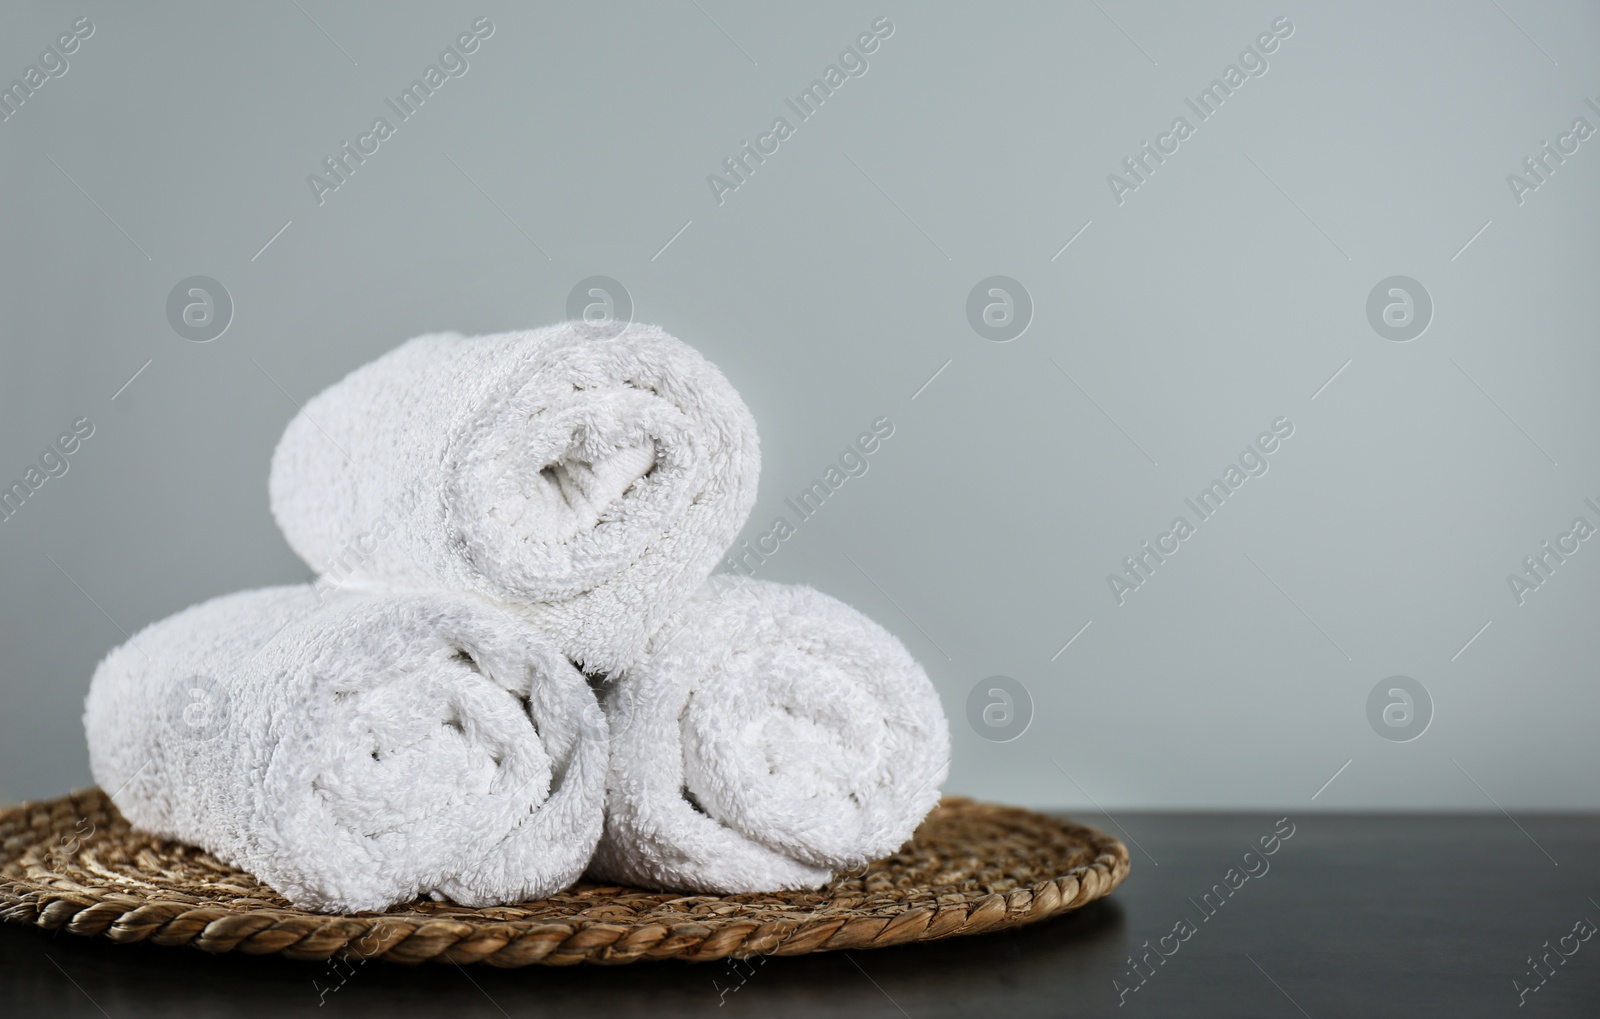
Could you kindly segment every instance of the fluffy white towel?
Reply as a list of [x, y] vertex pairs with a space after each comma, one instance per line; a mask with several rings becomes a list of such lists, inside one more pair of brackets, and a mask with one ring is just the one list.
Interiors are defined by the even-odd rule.
[[612, 747], [606, 826], [588, 873], [599, 880], [705, 893], [741, 893], [819, 887], [837, 870], [859, 866], [901, 847], [936, 802], [949, 765], [950, 737], [938, 696], [922, 668], [895, 637], [852, 608], [812, 589], [717, 575], [657, 637], [645, 659], [613, 682], [601, 701], [611, 723]]
[[380, 595], [297, 586], [250, 591], [213, 599], [146, 628], [107, 656], [94, 675], [84, 714], [93, 775], [133, 825], [159, 835], [195, 844], [257, 876], [297, 906], [329, 912], [377, 910], [427, 894], [481, 907], [539, 897], [568, 886], [583, 870], [601, 830], [607, 750], [604, 718], [584, 677], [523, 619], [466, 595]]
[[652, 633], [695, 592], [740, 530], [755, 500], [760, 455], [754, 421], [738, 394], [713, 364], [657, 327], [634, 324], [612, 338], [572, 322], [543, 329], [469, 338], [450, 333], [418, 337], [357, 370], [307, 403], [290, 423], [274, 455], [269, 488], [273, 512], [293, 550], [336, 584], [373, 589], [470, 590], [511, 606], [541, 626], [570, 658], [592, 673], [615, 674], [639, 656]]

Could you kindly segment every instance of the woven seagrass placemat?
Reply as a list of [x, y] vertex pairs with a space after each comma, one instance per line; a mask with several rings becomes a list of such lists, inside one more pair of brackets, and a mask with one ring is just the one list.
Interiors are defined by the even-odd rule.
[[730, 956], [781, 955], [887, 946], [1005, 929], [1076, 909], [1114, 889], [1129, 874], [1129, 855], [1122, 843], [1091, 828], [1017, 808], [946, 797], [902, 850], [817, 891], [723, 896], [678, 894], [585, 883], [543, 900], [481, 910], [423, 900], [376, 913], [325, 915], [296, 909], [248, 874], [221, 863], [201, 850], [134, 832], [100, 789], [89, 789], [64, 797], [0, 810], [0, 918], [124, 942], [188, 945], [208, 952], [277, 953], [294, 959], [382, 958], [401, 963], [445, 961], [499, 966], [609, 964], [671, 958], [705, 962]]

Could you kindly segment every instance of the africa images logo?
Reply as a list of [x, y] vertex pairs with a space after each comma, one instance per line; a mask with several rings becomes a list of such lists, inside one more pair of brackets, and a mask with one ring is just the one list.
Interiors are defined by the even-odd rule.
[[[393, 98], [383, 100], [401, 123], [408, 121], [448, 80], [465, 76], [471, 68], [465, 54], [474, 54], [483, 42], [494, 34], [496, 27], [487, 17], [481, 17], [472, 23], [471, 32], [463, 32], [439, 54], [437, 63], [428, 65], [420, 78], [416, 78]], [[370, 156], [377, 152], [381, 144], [396, 133], [398, 126], [383, 115], [374, 119], [369, 132], [357, 136], [354, 145], [346, 139], [336, 154], [323, 159], [325, 177], [315, 173], [308, 175], [307, 182], [318, 206], [324, 205], [327, 194], [338, 190]]]
[[82, 42], [94, 35], [95, 25], [86, 17], [80, 17], [69, 30], [60, 34], [40, 55], [37, 63], [28, 65], [19, 77], [14, 79], [0, 91], [0, 122], [8, 122], [31, 97], [49, 80], [64, 77], [71, 68], [66, 56], [76, 53]]
[[[826, 66], [822, 74], [794, 97], [785, 99], [785, 104], [801, 123], [808, 121], [849, 79], [863, 77], [870, 68], [865, 56], [876, 52], [882, 41], [893, 35], [896, 26], [885, 17], [879, 17], [871, 26], [871, 31], [860, 33], [854, 43], [841, 52], [837, 61]], [[758, 135], [754, 143], [744, 140], [736, 155], [725, 158], [721, 167], [727, 176], [708, 174], [706, 180], [716, 205], [723, 206], [726, 194], [737, 190], [746, 183], [757, 167], [765, 164], [766, 158], [777, 152], [782, 142], [793, 136], [798, 129], [785, 115], [774, 119], [768, 132]]]

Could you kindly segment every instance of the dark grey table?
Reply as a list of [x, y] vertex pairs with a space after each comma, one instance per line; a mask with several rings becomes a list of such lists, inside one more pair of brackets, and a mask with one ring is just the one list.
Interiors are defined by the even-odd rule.
[[113, 944], [0, 923], [0, 1014], [8, 1016], [406, 1016], [782, 1016], [842, 1014], [894, 1017], [993, 1016], [1373, 1017], [1378, 1016], [1600, 1016], [1600, 937], [1586, 937], [1600, 917], [1600, 817], [1309, 815], [1290, 817], [1295, 832], [1269, 856], [1244, 857], [1278, 822], [1278, 815], [1117, 815], [1122, 827], [1082, 814], [1130, 842], [1133, 875], [1109, 900], [1033, 928], [917, 946], [730, 964], [657, 963], [611, 968], [497, 970], [436, 964], [413, 969], [371, 961], [346, 972], [321, 964]]

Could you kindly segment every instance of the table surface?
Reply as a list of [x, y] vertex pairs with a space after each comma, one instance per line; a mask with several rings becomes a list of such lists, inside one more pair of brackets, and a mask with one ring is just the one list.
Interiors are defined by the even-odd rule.
[[[1600, 916], [1600, 816], [1304, 815], [1192, 815], [1128, 813], [1115, 818], [1075, 815], [1124, 838], [1134, 858], [1133, 874], [1111, 897], [1071, 915], [1019, 930], [895, 948], [750, 961], [506, 970], [438, 964], [409, 969], [375, 960], [349, 967], [143, 945], [126, 946], [0, 922], [0, 1013], [10, 1016], [382, 1016], [440, 1014], [455, 1016], [796, 1016], [826, 1013], [891, 1017], [1080, 1015], [1225, 1017], [1600, 1016], [1600, 938], [1585, 940]], [[1294, 826], [1272, 855], [1246, 855], [1264, 834]]]

